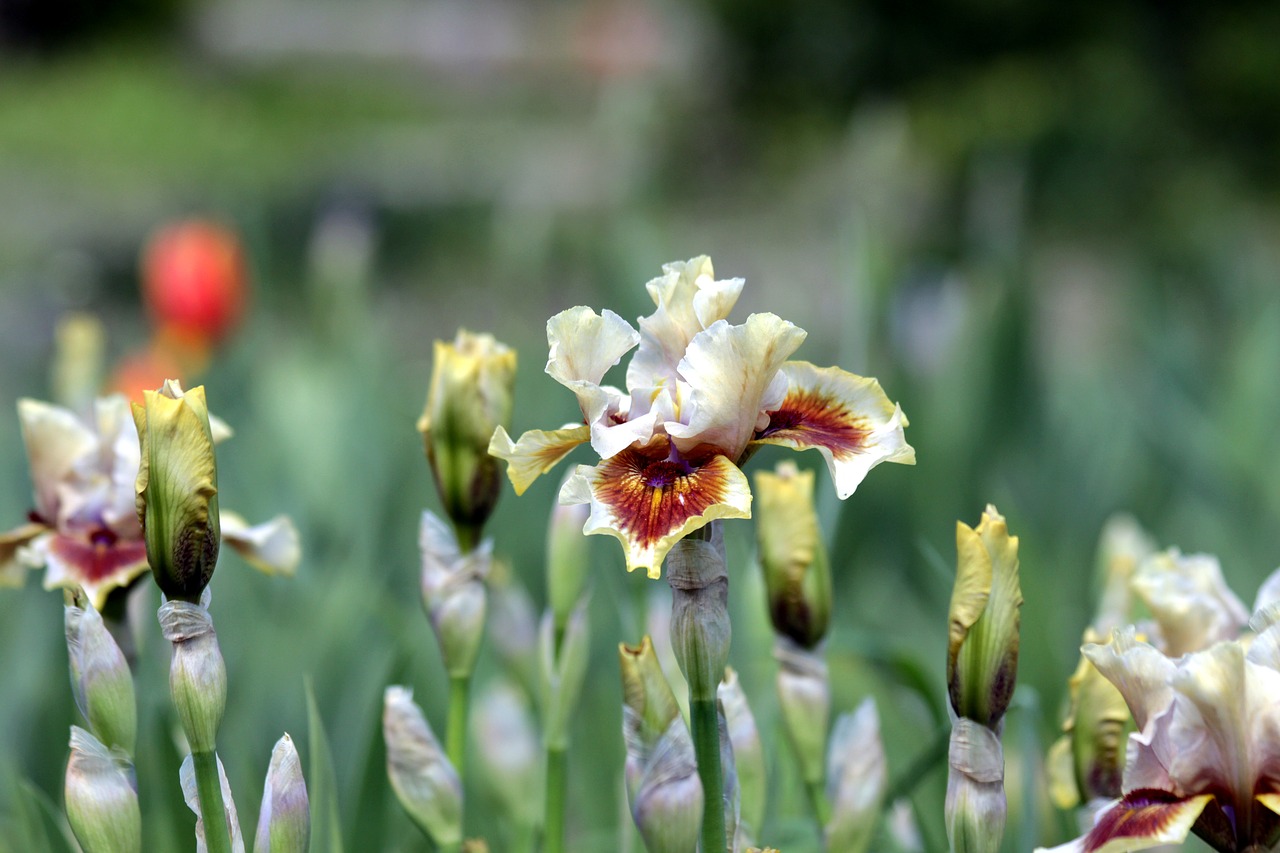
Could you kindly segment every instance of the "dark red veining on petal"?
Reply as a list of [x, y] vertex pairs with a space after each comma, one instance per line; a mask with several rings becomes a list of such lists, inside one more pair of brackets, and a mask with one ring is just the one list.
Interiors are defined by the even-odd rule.
[[818, 446], [828, 448], [837, 459], [862, 452], [868, 431], [864, 420], [852, 414], [845, 404], [830, 396], [807, 390], [790, 392], [779, 409], [769, 413], [770, 424], [756, 433], [755, 439], [781, 443], [792, 443], [804, 447]]
[[61, 561], [77, 569], [85, 582], [98, 582], [123, 569], [133, 566], [147, 567], [145, 543], [140, 540], [118, 540], [109, 530], [110, 537], [94, 535], [88, 541], [59, 534], [52, 538], [50, 547], [53, 554]]
[[717, 459], [731, 465], [719, 455], [686, 462], [669, 460], [665, 446], [653, 450], [628, 449], [601, 463], [595, 490], [597, 499], [609, 507], [617, 519], [619, 528], [630, 539], [647, 548], [681, 527], [688, 519], [702, 515], [707, 509], [724, 500], [726, 493], [726, 479], [713, 463]]
[[1188, 801], [1169, 792], [1155, 789], [1140, 789], [1131, 792], [1113, 806], [1102, 813], [1094, 826], [1084, 839], [1084, 851], [1088, 853], [1101, 849], [1107, 842], [1120, 838], [1151, 838], [1167, 828], [1181, 813]]

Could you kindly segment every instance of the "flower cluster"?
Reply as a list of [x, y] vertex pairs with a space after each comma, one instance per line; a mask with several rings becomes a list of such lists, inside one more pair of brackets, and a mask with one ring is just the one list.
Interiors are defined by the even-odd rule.
[[[546, 324], [550, 353], [545, 372], [576, 394], [583, 421], [553, 431], [530, 430], [513, 442], [504, 428], [495, 430], [489, 452], [506, 461], [512, 484], [519, 494], [580, 444], [589, 442], [601, 460], [597, 466], [580, 465], [560, 490], [561, 503], [590, 504], [591, 513], [584, 532], [614, 535], [624, 544], [628, 570], [645, 567], [651, 577], [659, 576], [664, 556], [679, 539], [718, 518], [750, 518], [752, 495], [740, 465], [762, 444], [819, 450], [826, 459], [841, 499], [850, 496], [871, 468], [883, 461], [914, 463], [914, 453], [902, 434], [908, 420], [874, 379], [789, 359], [807, 336], [803, 330], [771, 313], [753, 314], [736, 326], [726, 320], [741, 291], [743, 279], [716, 280], [709, 257], [665, 265], [663, 275], [647, 283], [657, 311], [639, 320], [639, 331], [612, 311], [577, 307], [558, 313]], [[606, 373], [632, 348], [637, 349], [626, 369], [626, 390], [603, 384]]]

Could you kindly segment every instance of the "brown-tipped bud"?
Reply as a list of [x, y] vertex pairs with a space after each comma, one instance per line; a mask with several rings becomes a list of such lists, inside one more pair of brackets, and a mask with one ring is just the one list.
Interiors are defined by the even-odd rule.
[[424, 606], [439, 644], [446, 671], [453, 677], [468, 677], [472, 672], [484, 632], [486, 601], [485, 579], [492, 560], [492, 543], [488, 541], [465, 553], [460, 550], [453, 531], [438, 517], [428, 511], [423, 512], [420, 533], [420, 545], [422, 558], [421, 589]]
[[136, 509], [143, 528], [148, 560], [157, 583], [168, 598], [197, 601], [213, 574], [218, 555], [220, 539], [214, 440], [203, 385], [184, 393], [177, 381], [167, 380], [159, 391], [144, 391], [144, 404], [133, 404], [133, 413], [141, 445], [141, 460], [136, 482]]
[[217, 732], [226, 706], [227, 684], [226, 669], [208, 609], [209, 597], [207, 591], [199, 605], [183, 601], [167, 601], [159, 607], [158, 616], [163, 635], [172, 645], [169, 689], [191, 752], [206, 753], [214, 752]]
[[590, 514], [590, 504], [564, 504], [556, 503], [552, 511], [548, 532], [547, 547], [547, 583], [548, 605], [553, 615], [557, 635], [562, 634], [573, 610], [582, 596], [589, 567], [589, 542], [583, 531]]
[[672, 593], [671, 643], [676, 657], [690, 687], [690, 700], [713, 700], [726, 667], [731, 638], [731, 624], [727, 608], [728, 580], [722, 530], [716, 521], [707, 526], [709, 539], [685, 537], [671, 549], [666, 559], [666, 574]]
[[518, 825], [528, 827], [537, 824], [541, 816], [543, 779], [542, 766], [542, 750], [536, 725], [527, 701], [521, 690], [504, 678], [489, 683], [475, 704], [473, 713], [475, 754], [488, 781], [497, 795], [506, 814]]
[[456, 845], [462, 841], [463, 790], [460, 778], [441, 748], [420, 708], [412, 701], [412, 690], [401, 686], [389, 686], [384, 693], [383, 731], [386, 748], [388, 777], [401, 805], [418, 826], [439, 846]]
[[842, 714], [837, 720], [833, 730], [827, 769], [827, 795], [831, 808], [831, 816], [824, 829], [827, 849], [844, 853], [860, 853], [868, 849], [880, 815], [887, 786], [887, 768], [884, 748], [881, 740], [878, 716], [874, 702], [868, 698], [852, 713]]
[[459, 331], [454, 343], [436, 341], [432, 377], [426, 405], [418, 424], [446, 513], [453, 522], [464, 540], [479, 540], [480, 530], [496, 505], [500, 483], [499, 461], [488, 454], [489, 441], [497, 427], [510, 428], [517, 354], [490, 335]]
[[826, 740], [830, 715], [830, 690], [827, 665], [820, 652], [803, 649], [784, 637], [777, 637], [774, 654], [779, 664], [777, 687], [784, 723], [795, 750], [803, 778], [810, 786], [823, 784], [826, 755]]
[[801, 472], [793, 462], [778, 464], [776, 473], [758, 472], [755, 476], [755, 515], [761, 562], [765, 576], [770, 614], [775, 631], [805, 648], [813, 648], [826, 636], [834, 594], [829, 562], [822, 540], [814, 500], [814, 475], [812, 471]]
[[732, 668], [728, 668], [718, 690], [718, 701], [725, 723], [726, 734], [732, 746], [732, 755], [736, 769], [739, 799], [738, 839], [744, 843], [752, 843], [761, 828], [764, 816], [766, 785], [765, 761], [759, 731], [736, 672]]
[[691, 737], [649, 640], [646, 636], [639, 647], [619, 646], [624, 696], [623, 731], [626, 748], [625, 770], [632, 815], [650, 853], [684, 853], [696, 849], [701, 825], [704, 800]]
[[1012, 696], [1016, 680], [1022, 596], [1019, 581], [1018, 538], [1009, 535], [1006, 522], [993, 506], [988, 506], [976, 530], [957, 522], [957, 575], [950, 606], [947, 672], [950, 702], [955, 715], [993, 727], [1003, 715]]
[[[180, 784], [186, 804], [196, 816], [195, 832], [197, 853], [207, 853], [206, 830], [200, 803], [198, 784], [193, 756], [189, 754], [184, 760], [180, 768]], [[224, 807], [228, 833], [233, 853], [244, 853], [244, 844], [237, 812], [231, 789], [220, 757], [215, 756], [221, 795]]]
[[126, 659], [92, 603], [85, 601], [83, 608], [72, 605], [65, 607], [65, 627], [73, 692], [78, 706], [96, 737], [106, 745], [120, 748], [130, 757], [135, 750], [137, 722], [136, 702], [131, 674]]
[[1001, 847], [1007, 810], [1004, 782], [1003, 753], [999, 735], [991, 729], [967, 719], [956, 719], [953, 724], [949, 754], [949, 772], [945, 808], [945, 823], [952, 853], [998, 853]]
[[558, 749], [567, 748], [575, 710], [577, 706], [589, 659], [589, 641], [587, 611], [587, 599], [582, 599], [574, 610], [568, 622], [557, 654], [555, 647], [552, 615], [548, 613], [543, 620], [539, 640], [542, 707], [544, 739], [548, 747]]
[[308, 794], [299, 756], [290, 736], [286, 733], [282, 736], [273, 749], [266, 777], [254, 846], [255, 853], [305, 853], [308, 848], [310, 832], [310, 815]]
[[88, 731], [72, 726], [70, 743], [71, 751], [67, 767], [64, 792], [67, 817], [78, 842], [86, 853], [128, 853], [141, 850], [141, 820], [133, 769], [121, 750], [109, 750]]

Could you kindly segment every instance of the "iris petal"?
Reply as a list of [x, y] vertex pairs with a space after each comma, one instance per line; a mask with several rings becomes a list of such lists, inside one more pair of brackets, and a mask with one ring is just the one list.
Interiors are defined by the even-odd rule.
[[873, 467], [886, 461], [914, 464], [915, 451], [906, 441], [902, 430], [908, 423], [901, 410], [886, 397], [877, 380], [858, 376], [835, 367], [820, 368], [806, 362], [789, 362], [780, 368], [788, 382], [786, 394], [779, 407], [769, 412], [769, 425], [756, 432], [755, 442], [786, 446], [798, 450], [816, 448], [826, 460], [841, 500], [849, 497]]
[[620, 540], [626, 552], [628, 572], [644, 566], [652, 579], [660, 576], [663, 558], [679, 539], [717, 518], [750, 518], [751, 493], [745, 475], [727, 458], [718, 454], [688, 462], [670, 460], [665, 442], [658, 442], [645, 449], [630, 448], [594, 467], [580, 466], [560, 492], [561, 503], [591, 503], [591, 514], [583, 531], [587, 534], [611, 534]]
[[32, 549], [38, 551], [48, 565], [43, 586], [47, 589], [81, 586], [97, 610], [105, 605], [107, 594], [113, 589], [126, 586], [149, 567], [145, 543], [141, 540], [110, 540], [106, 538], [96, 541], [56, 534], [32, 542]]
[[550, 431], [532, 430], [524, 432], [514, 443], [504, 428], [499, 426], [492, 437], [488, 450], [492, 456], [505, 460], [508, 464], [507, 472], [517, 495], [523, 494], [536, 478], [551, 469], [575, 448], [590, 439], [590, 428], [584, 424]]
[[1207, 794], [1182, 799], [1167, 792], [1155, 790], [1139, 790], [1131, 792], [1113, 806], [1100, 814], [1093, 828], [1084, 838], [1083, 853], [1125, 853], [1162, 845], [1177, 844], [1185, 840], [1195, 822], [1212, 798]]

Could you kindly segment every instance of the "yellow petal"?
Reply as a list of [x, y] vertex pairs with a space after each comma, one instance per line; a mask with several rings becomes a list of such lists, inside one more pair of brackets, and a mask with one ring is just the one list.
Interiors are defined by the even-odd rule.
[[523, 494], [536, 478], [551, 469], [574, 449], [590, 439], [590, 428], [585, 424], [577, 426], [568, 426], [554, 431], [532, 430], [524, 432], [515, 443], [501, 425], [496, 429], [491, 439], [488, 450], [492, 456], [505, 460], [508, 464], [507, 473], [517, 495]]

